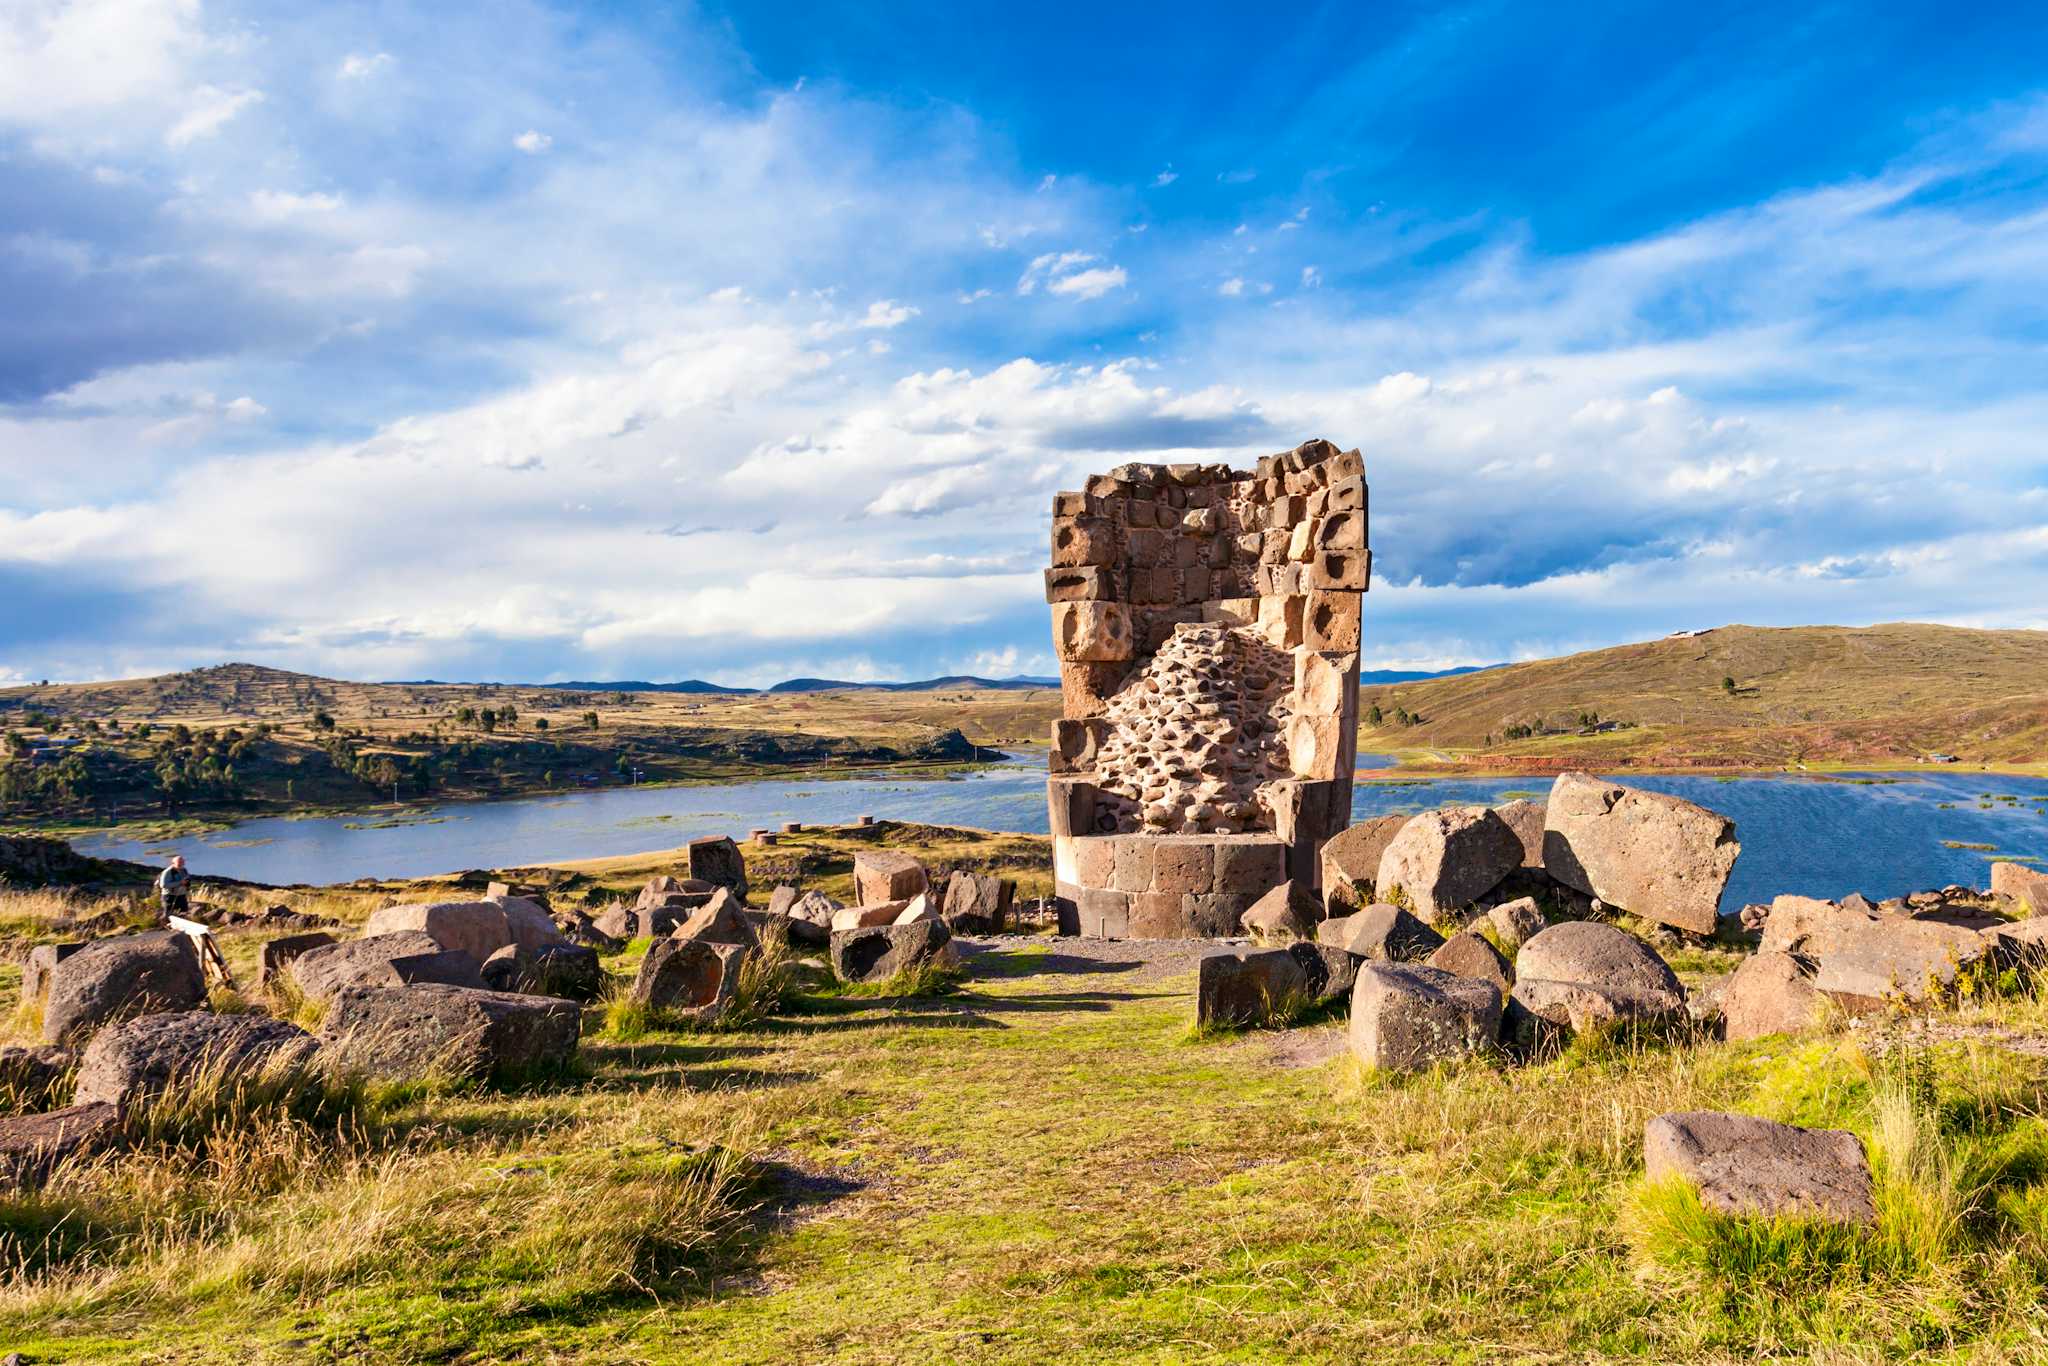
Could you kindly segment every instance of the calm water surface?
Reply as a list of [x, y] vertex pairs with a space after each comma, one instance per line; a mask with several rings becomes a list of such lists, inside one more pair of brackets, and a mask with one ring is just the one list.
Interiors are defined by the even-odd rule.
[[[830, 781], [760, 781], [714, 787], [624, 788], [492, 803], [455, 803], [324, 819], [263, 819], [173, 845], [86, 838], [74, 842], [90, 853], [154, 862], [174, 846], [196, 871], [263, 882], [324, 884], [362, 877], [415, 877], [463, 869], [516, 866], [665, 849], [703, 835], [734, 835], [791, 821], [842, 824], [858, 815], [1034, 833], [1047, 830], [1043, 759], [1033, 756], [968, 776], [940, 780], [879, 777]], [[1630, 776], [1629, 785], [1683, 796], [1733, 818], [1744, 848], [1724, 900], [1724, 910], [1788, 893], [1835, 898], [1857, 890], [1878, 899], [1950, 884], [1985, 886], [1994, 855], [2048, 856], [2048, 780], [1952, 772], [1854, 781], [1776, 775], [1738, 778]], [[1543, 779], [1361, 781], [1354, 802], [1354, 819], [1453, 804], [1500, 802], [1549, 790]]]

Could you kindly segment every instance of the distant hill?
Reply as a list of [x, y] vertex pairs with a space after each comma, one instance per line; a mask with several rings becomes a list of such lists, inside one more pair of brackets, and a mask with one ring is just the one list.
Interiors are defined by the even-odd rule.
[[642, 692], [705, 695], [747, 695], [755, 693], [757, 689], [723, 686], [701, 680], [692, 679], [668, 683], [658, 683], [643, 681], [578, 681], [551, 683], [536, 685], [543, 688], [568, 691], [606, 692]]
[[1966, 762], [2022, 763], [2048, 760], [2048, 631], [1979, 631], [1916, 623], [1863, 628], [1734, 626], [1449, 677], [1363, 687], [1361, 749], [1434, 753], [1446, 762], [1538, 769], [1627, 762], [1663, 767], [1906, 762], [1946, 753]]
[[861, 682], [808, 678], [786, 680], [762, 691], [772, 694], [858, 690], [904, 692], [951, 690], [1018, 690], [1060, 687], [1059, 679], [1024, 676], [1001, 679], [990, 679], [973, 676], [945, 676], [936, 678], [907, 682]]
[[1500, 667], [1499, 665], [1464, 666], [1447, 670], [1435, 671], [1361, 670], [1360, 679], [1361, 686], [1368, 686], [1428, 680], [1466, 675]]

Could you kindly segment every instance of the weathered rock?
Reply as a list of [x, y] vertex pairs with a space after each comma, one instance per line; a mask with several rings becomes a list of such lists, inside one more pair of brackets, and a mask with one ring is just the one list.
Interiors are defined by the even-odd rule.
[[1619, 1022], [1632, 1021], [1660, 1024], [1676, 1019], [1683, 1010], [1683, 1004], [1676, 1010], [1658, 1008], [1656, 1000], [1632, 993], [1612, 991], [1584, 983], [1557, 982], [1520, 976], [1516, 982], [1503, 1015], [1503, 1037], [1523, 1049], [1535, 1049], [1546, 1043]]
[[516, 947], [527, 950], [566, 943], [567, 939], [558, 928], [549, 909], [533, 899], [514, 895], [504, 895], [489, 898], [503, 912], [512, 942]]
[[1258, 899], [1241, 917], [1241, 926], [1259, 942], [1285, 945], [1295, 941], [1312, 939], [1321, 920], [1322, 905], [1311, 888], [1300, 882], [1290, 880], [1277, 885]]
[[943, 921], [934, 903], [933, 895], [929, 891], [912, 898], [890, 924], [905, 925], [931, 921]]
[[52, 1044], [75, 1044], [106, 1023], [146, 1014], [194, 1009], [206, 1000], [205, 980], [193, 941], [182, 933], [169, 930], [97, 940], [59, 961], [52, 970], [44, 1014], [43, 1039]]
[[871, 927], [891, 925], [911, 906], [913, 899], [839, 908], [833, 912], [829, 926], [831, 933]]
[[558, 942], [527, 949], [515, 944], [501, 949], [484, 964], [480, 974], [485, 987], [489, 990], [548, 996], [584, 1002], [596, 1001], [603, 991], [604, 971], [596, 951], [586, 946]]
[[[630, 909], [643, 910], [667, 904], [679, 898], [691, 898], [708, 897], [716, 888], [712, 883], [698, 879], [661, 875], [650, 879], [643, 887]], [[691, 906], [702, 904], [700, 900], [691, 900]]]
[[788, 909], [791, 942], [812, 946], [827, 946], [833, 925], [833, 917], [842, 907], [835, 901], [815, 889], [804, 893], [793, 902]]
[[0, 1185], [17, 1188], [39, 1184], [62, 1162], [91, 1154], [115, 1139], [120, 1127], [120, 1113], [113, 1104], [77, 1104], [62, 1110], [0, 1117]]
[[351, 987], [335, 992], [318, 1036], [324, 1052], [341, 1065], [390, 1079], [515, 1080], [565, 1067], [575, 1055], [580, 1029], [581, 1008], [572, 1001], [437, 984], [397, 987]]
[[76, 1064], [77, 1056], [69, 1050], [54, 1047], [0, 1046], [0, 1110], [13, 1111], [43, 1108], [62, 1079]]
[[692, 880], [729, 890], [744, 903], [748, 888], [744, 857], [735, 842], [727, 837], [705, 837], [690, 842], [687, 847], [688, 872]]
[[1763, 929], [1761, 952], [1794, 954], [1813, 963], [1813, 986], [1852, 1014], [1869, 1013], [1891, 1001], [1921, 1006], [1940, 1000], [1956, 986], [1960, 974], [1984, 961], [1997, 942], [1968, 928], [1923, 918], [1878, 915], [1845, 909], [1809, 898], [1779, 897]]
[[2024, 920], [2001, 923], [1981, 930], [1979, 935], [1991, 945], [1992, 954], [1999, 962], [2016, 966], [2032, 974], [2038, 974], [2048, 967], [2048, 916], [2035, 916]]
[[1651, 1182], [1678, 1178], [1696, 1187], [1703, 1205], [1728, 1215], [1799, 1216], [1866, 1226], [1876, 1223], [1871, 1171], [1861, 1139], [1846, 1131], [1797, 1128], [1749, 1116], [1717, 1112], [1690, 1112], [1659, 1115], [1645, 1129], [1645, 1172]]
[[1488, 942], [1477, 934], [1467, 931], [1455, 935], [1428, 957], [1427, 965], [1467, 978], [1492, 984], [1504, 999], [1513, 987], [1513, 971], [1507, 960]]
[[51, 978], [57, 964], [86, 946], [86, 941], [38, 945], [32, 948], [23, 963], [19, 999], [22, 1004], [27, 1005], [41, 1002], [47, 994]]
[[468, 954], [477, 968], [497, 950], [514, 941], [505, 912], [498, 904], [487, 901], [392, 905], [373, 913], [364, 926], [363, 938], [406, 932], [421, 932], [432, 938], [441, 950]]
[[1720, 993], [1719, 1003], [1725, 1037], [1730, 1041], [1743, 1041], [1780, 1034], [1796, 1034], [1815, 1027], [1824, 1017], [1828, 1000], [1814, 986], [1806, 965], [1791, 953], [1760, 952], [1745, 959]]
[[711, 900], [697, 910], [672, 932], [672, 937], [680, 939], [698, 939], [756, 949], [760, 946], [759, 936], [743, 910], [740, 901], [729, 889], [719, 888], [712, 896]]
[[1636, 915], [1704, 935], [1715, 932], [1719, 902], [1740, 849], [1731, 820], [1678, 797], [1626, 788], [1577, 773], [1558, 777], [1548, 804], [1543, 866], [1553, 879]]
[[74, 1094], [75, 1104], [110, 1103], [124, 1108], [203, 1079], [228, 1085], [269, 1077], [309, 1063], [315, 1042], [305, 1031], [287, 1022], [253, 1014], [227, 1015], [202, 1011], [150, 1015], [111, 1025], [94, 1036], [81, 1055]]
[[788, 884], [780, 884], [771, 891], [767, 907], [768, 915], [789, 916], [792, 908], [799, 899], [800, 893], [796, 887]]
[[265, 942], [259, 950], [257, 985], [258, 991], [270, 991], [292, 962], [307, 952], [332, 945], [337, 942], [332, 935], [324, 932], [311, 932], [303, 934], [285, 936]]
[[480, 966], [464, 951], [443, 950], [435, 939], [421, 931], [405, 931], [343, 942], [306, 951], [291, 962], [286, 970], [300, 994], [310, 1000], [325, 1000], [346, 987], [394, 987], [409, 984], [440, 984], [481, 988]]
[[1324, 921], [1317, 928], [1317, 942], [1341, 948], [1360, 958], [1377, 961], [1420, 962], [1443, 945], [1443, 938], [1407, 911], [1391, 905], [1373, 905], [1346, 917]]
[[1494, 907], [1487, 915], [1486, 922], [1493, 930], [1498, 943], [1504, 952], [1512, 954], [1524, 943], [1547, 928], [1547, 920], [1533, 898], [1523, 898]]
[[1544, 847], [1547, 824], [1547, 803], [1522, 799], [1507, 803], [1495, 809], [1521, 843], [1523, 852], [1521, 867], [1527, 870], [1542, 870], [1544, 866]]
[[927, 890], [928, 882], [926, 871], [918, 860], [909, 854], [893, 850], [874, 850], [856, 852], [853, 871], [856, 893], [856, 904], [860, 906], [909, 900]]
[[1319, 1004], [1348, 999], [1353, 988], [1361, 960], [1339, 947], [1306, 941], [1298, 941], [1285, 946], [1303, 970], [1310, 996]]
[[2048, 874], [2019, 863], [2003, 861], [1991, 864], [1991, 891], [1994, 896], [2008, 900], [2018, 914], [2027, 917], [2048, 916]]
[[1320, 853], [1322, 885], [1330, 916], [1340, 916], [1374, 903], [1378, 870], [1387, 847], [1412, 817], [1405, 815], [1389, 815], [1353, 824], [1324, 843]]
[[711, 940], [673, 938], [655, 942], [641, 965], [632, 989], [632, 1000], [706, 1023], [721, 1016], [733, 997], [742, 965], [752, 950], [745, 946]]
[[842, 981], [853, 983], [883, 982], [906, 970], [937, 959], [945, 952], [952, 936], [943, 921], [934, 919], [905, 925], [889, 924], [833, 931], [830, 946], [834, 974]]
[[1199, 960], [1196, 1005], [1196, 1025], [1261, 1025], [1312, 999], [1310, 979], [1301, 962], [1286, 948], [1229, 948], [1208, 953]]
[[1575, 921], [1549, 927], [1521, 946], [1514, 965], [1517, 981], [1534, 980], [1590, 986], [1611, 997], [1632, 1001], [1631, 1017], [1644, 1018], [1682, 1013], [1685, 990], [1667, 964], [1641, 940], [1611, 925], [1585, 921]]
[[1361, 964], [1353, 991], [1349, 1039], [1353, 1054], [1368, 1067], [1398, 1071], [1413, 1070], [1461, 1057], [1493, 1044], [1499, 1038], [1502, 1006], [1501, 994], [1493, 985], [1426, 965], [1371, 963]]
[[1385, 848], [1376, 882], [1381, 898], [1394, 901], [1398, 889], [1419, 919], [1432, 924], [1477, 900], [1522, 864], [1522, 844], [1498, 813], [1486, 807], [1461, 807], [1427, 812], [1411, 819]]
[[1002, 933], [1008, 926], [1016, 889], [1015, 883], [1006, 879], [956, 870], [947, 881], [941, 917], [955, 934], [985, 935]]

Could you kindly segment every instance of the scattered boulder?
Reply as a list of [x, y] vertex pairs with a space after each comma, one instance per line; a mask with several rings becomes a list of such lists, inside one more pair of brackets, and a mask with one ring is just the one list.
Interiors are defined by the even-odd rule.
[[925, 892], [913, 897], [891, 923], [899, 925], [915, 924], [930, 921], [942, 921], [943, 918], [934, 904], [932, 894]]
[[57, 964], [86, 946], [86, 941], [45, 944], [33, 947], [23, 963], [19, 996], [20, 1004], [27, 1005], [42, 1001], [48, 992], [51, 978]]
[[759, 935], [747, 917], [738, 898], [728, 889], [720, 887], [706, 904], [696, 910], [672, 932], [672, 937], [680, 939], [697, 939], [755, 949], [760, 947]]
[[1391, 815], [1357, 822], [1324, 842], [1320, 854], [1322, 885], [1330, 915], [1342, 915], [1375, 902], [1378, 871], [1387, 847], [1412, 817], [1405, 815]]
[[50, 973], [43, 1032], [46, 1043], [67, 1044], [77, 1043], [104, 1024], [149, 1013], [190, 1010], [203, 1004], [208, 993], [194, 941], [178, 931], [169, 930], [97, 940], [58, 961]]
[[913, 899], [909, 899], [839, 908], [833, 912], [829, 926], [831, 932], [836, 933], [843, 931], [893, 924], [912, 904]]
[[501, 905], [488, 901], [391, 905], [372, 914], [364, 926], [363, 938], [406, 932], [421, 932], [432, 938], [441, 950], [468, 954], [476, 968], [500, 948], [514, 941], [506, 914]]
[[688, 874], [692, 880], [730, 890], [734, 896], [744, 902], [748, 891], [744, 857], [736, 843], [730, 837], [706, 837], [691, 841], [687, 847]]
[[333, 936], [324, 932], [312, 932], [303, 934], [285, 936], [265, 942], [259, 950], [257, 985], [258, 991], [269, 991], [292, 962], [307, 952], [332, 945], [337, 942]]
[[99, 1031], [81, 1054], [74, 1094], [75, 1104], [109, 1103], [124, 1108], [175, 1089], [181, 1089], [203, 1077], [229, 1083], [307, 1064], [314, 1050], [313, 1037], [291, 1023], [253, 1014], [220, 1014], [204, 1010], [150, 1015], [118, 1023]]
[[294, 959], [285, 971], [301, 995], [310, 1000], [326, 1000], [342, 989], [354, 987], [393, 987], [409, 984], [437, 984], [482, 988], [480, 966], [464, 951], [443, 950], [435, 939], [420, 930], [382, 934], [308, 950]]
[[1288, 944], [1298, 940], [1312, 939], [1321, 920], [1321, 902], [1305, 883], [1289, 880], [1272, 888], [1243, 913], [1240, 922], [1244, 930], [1261, 943]]
[[1219, 949], [1199, 959], [1195, 1024], [1252, 1026], [1267, 1023], [1312, 998], [1310, 979], [1302, 964], [1287, 948], [1237, 948]]
[[703, 903], [693, 899], [708, 897], [716, 888], [709, 882], [693, 878], [680, 879], [666, 875], [658, 875], [645, 883], [630, 909], [644, 910], [662, 906], [678, 899], [689, 899], [692, 906]]
[[1937, 1002], [1956, 986], [1960, 973], [1981, 963], [1997, 946], [1997, 941], [1974, 930], [1917, 915], [1905, 917], [1881, 915], [1846, 909], [1808, 897], [1780, 897], [1774, 903], [1763, 930], [1760, 952], [1794, 954], [1813, 963], [1813, 986], [1852, 1014], [1870, 1013], [1891, 1002], [1917, 1006]]
[[112, 1103], [77, 1104], [61, 1110], [0, 1118], [0, 1185], [18, 1188], [42, 1183], [59, 1165], [74, 1158], [86, 1156], [112, 1141], [120, 1129], [120, 1112]]
[[550, 911], [538, 901], [518, 895], [500, 895], [488, 899], [503, 912], [512, 942], [516, 947], [527, 950], [565, 943], [567, 939], [558, 928]]
[[1712, 935], [1717, 925], [1719, 903], [1740, 849], [1731, 820], [1677, 797], [1625, 788], [1581, 773], [1559, 776], [1548, 804], [1544, 856], [1545, 871], [1559, 882], [1636, 915], [1702, 935]]
[[1994, 896], [2006, 900], [2018, 914], [2024, 917], [2048, 916], [2048, 874], [2019, 863], [2003, 861], [1991, 864], [1991, 891]]
[[1435, 810], [1411, 818], [1386, 847], [1375, 881], [1380, 898], [1394, 901], [1397, 888], [1419, 918], [1431, 925], [1468, 906], [1495, 887], [1522, 862], [1522, 843], [1496, 811], [1477, 806]]
[[1486, 920], [1503, 952], [1510, 954], [1516, 953], [1521, 945], [1547, 928], [1548, 922], [1533, 898], [1523, 898], [1494, 907], [1487, 915]]
[[584, 1002], [595, 1001], [602, 994], [604, 974], [596, 950], [581, 945], [558, 943], [527, 949], [515, 944], [502, 948], [484, 964], [480, 974], [486, 989], [555, 997]]
[[1514, 965], [1517, 982], [1540, 981], [1593, 987], [1611, 999], [1629, 1003], [1624, 1014], [1630, 1018], [1650, 1018], [1680, 1014], [1684, 1010], [1685, 990], [1667, 964], [1647, 944], [1617, 927], [1596, 922], [1574, 921], [1547, 928], [1522, 945]]
[[1287, 945], [1286, 949], [1301, 967], [1306, 978], [1308, 992], [1318, 1005], [1340, 1000], [1349, 1001], [1361, 960], [1341, 948], [1303, 940]]
[[994, 876], [962, 871], [955, 871], [947, 881], [941, 917], [955, 934], [983, 935], [1003, 933], [1008, 927], [1016, 890], [1015, 882]]
[[865, 983], [886, 981], [901, 972], [942, 957], [952, 936], [942, 920], [933, 919], [907, 924], [884, 924], [843, 930], [835, 929], [829, 943], [834, 973], [842, 982]]
[[842, 908], [837, 902], [818, 891], [810, 890], [798, 897], [788, 909], [790, 938], [792, 942], [815, 946], [828, 945], [835, 915]]
[[1391, 905], [1373, 905], [1351, 915], [1322, 922], [1317, 928], [1317, 942], [1341, 948], [1360, 958], [1379, 961], [1416, 962], [1424, 960], [1444, 944], [1442, 937], [1407, 911]]
[[1510, 964], [1493, 945], [1475, 933], [1467, 931], [1453, 936], [1427, 958], [1427, 965], [1463, 977], [1492, 984], [1503, 998], [1512, 990], [1514, 978]]
[[1547, 803], [1521, 799], [1494, 808], [1521, 843], [1523, 852], [1521, 866], [1523, 870], [1540, 871], [1544, 869], [1544, 848], [1547, 824]]
[[1796, 1034], [1815, 1027], [1824, 1017], [1828, 1000], [1813, 984], [1809, 965], [1787, 952], [1760, 952], [1745, 959], [1720, 992], [1719, 1005], [1726, 1040], [1743, 1041], [1781, 1034]]
[[910, 900], [928, 889], [928, 877], [922, 864], [910, 854], [893, 850], [872, 850], [856, 852], [853, 870], [857, 905], [862, 906]]
[[1503, 999], [1493, 984], [1425, 965], [1369, 963], [1361, 964], [1353, 991], [1349, 1037], [1353, 1054], [1368, 1067], [1393, 1071], [1415, 1070], [1470, 1054], [1498, 1041]]
[[2015, 922], [2003, 922], [1980, 931], [1980, 935], [1992, 945], [1992, 952], [2000, 962], [2013, 964], [2032, 974], [2039, 974], [2048, 967], [2048, 916], [2038, 916]]
[[564, 1067], [574, 1058], [580, 1032], [581, 1008], [572, 1001], [442, 984], [420, 984], [400, 987], [346, 987], [334, 995], [318, 1036], [323, 1050], [337, 1062], [381, 1078], [408, 1080], [434, 1077], [460, 1081], [515, 1080]]
[[1798, 1216], [1863, 1226], [1876, 1224], [1872, 1175], [1862, 1141], [1848, 1131], [1799, 1128], [1749, 1116], [1718, 1112], [1688, 1112], [1660, 1115], [1646, 1125], [1644, 1147], [1646, 1177], [1652, 1182], [1676, 1178], [1693, 1185], [1707, 1208], [1729, 1215]]
[[54, 1047], [0, 1046], [0, 1109], [11, 1111], [40, 1109], [46, 1104], [62, 1079], [76, 1064], [76, 1055], [68, 1050]]
[[708, 1024], [724, 1013], [735, 992], [741, 967], [751, 950], [745, 946], [703, 939], [672, 938], [656, 942], [642, 962], [632, 988], [632, 1000]]

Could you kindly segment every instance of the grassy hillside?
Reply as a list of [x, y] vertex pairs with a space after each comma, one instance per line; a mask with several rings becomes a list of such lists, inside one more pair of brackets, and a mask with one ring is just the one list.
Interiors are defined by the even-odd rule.
[[1975, 630], [1912, 624], [1859, 629], [1828, 627], [1770, 629], [1738, 626], [1443, 679], [1362, 690], [1361, 748], [1451, 763], [1545, 770], [1580, 764], [1662, 767], [1913, 763], [1944, 752], [1969, 763], [2034, 764], [2048, 757], [2048, 632]]
[[240, 663], [147, 679], [0, 689], [0, 821], [43, 823], [344, 808], [392, 800], [484, 798], [640, 782], [723, 780], [810, 771], [957, 765], [985, 757], [977, 749], [1042, 740], [1059, 704], [1057, 691], [836, 692], [706, 697], [672, 693], [592, 692], [496, 685], [350, 683]]

